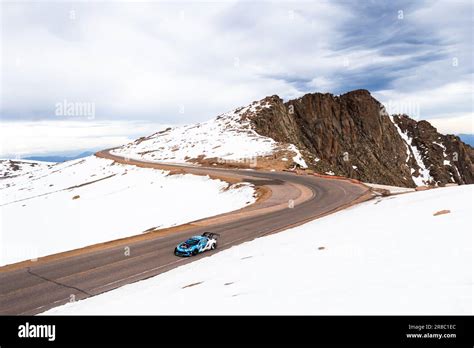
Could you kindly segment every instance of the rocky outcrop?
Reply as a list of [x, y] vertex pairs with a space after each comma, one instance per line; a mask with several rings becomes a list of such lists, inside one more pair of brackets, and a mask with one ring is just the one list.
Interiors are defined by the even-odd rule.
[[428, 122], [423, 120], [418, 122], [410, 118], [406, 114], [393, 117], [400, 130], [405, 133], [412, 139], [412, 143], [419, 151], [435, 183], [439, 185], [443, 185], [454, 182], [460, 184], [468, 184], [474, 182], [473, 166], [474, 160], [474, 149], [470, 146], [462, 142], [458, 136], [441, 134]]
[[412, 187], [424, 185], [443, 185], [454, 182], [461, 184], [474, 183], [473, 168], [473, 148], [463, 143], [457, 136], [439, 134], [427, 121], [416, 121], [405, 115], [389, 116], [382, 105], [365, 90], [357, 90], [338, 96], [328, 94], [314, 93], [286, 102], [277, 96], [266, 97], [259, 105], [266, 105], [241, 116], [248, 119], [258, 134], [272, 138], [278, 142], [295, 144], [300, 150], [309, 167], [319, 172], [345, 176], [363, 181], [390, 185]]

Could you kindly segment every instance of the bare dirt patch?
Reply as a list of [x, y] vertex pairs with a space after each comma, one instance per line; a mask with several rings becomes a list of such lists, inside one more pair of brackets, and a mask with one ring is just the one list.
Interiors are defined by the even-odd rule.
[[437, 216], [451, 213], [451, 211], [449, 210], [442, 210], [435, 212], [433, 215], [433, 216]]
[[203, 154], [195, 158], [191, 158], [187, 160], [190, 163], [197, 165], [208, 166], [212, 166], [221, 168], [238, 169], [270, 170], [282, 171], [297, 167], [297, 166], [292, 159], [296, 154], [294, 152], [290, 151], [283, 147], [276, 150], [273, 154], [264, 156], [259, 156], [252, 158], [236, 159], [236, 160], [213, 157], [206, 158]]

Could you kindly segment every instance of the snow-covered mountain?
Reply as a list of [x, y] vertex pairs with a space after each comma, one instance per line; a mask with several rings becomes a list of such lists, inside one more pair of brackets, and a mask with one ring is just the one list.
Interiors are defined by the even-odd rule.
[[269, 137], [260, 135], [256, 132], [251, 124], [251, 118], [262, 109], [268, 108], [271, 106], [263, 101], [256, 101], [249, 105], [221, 115], [206, 122], [183, 126], [171, 127], [160, 131], [147, 137], [140, 138], [130, 144], [114, 149], [112, 153], [122, 156], [137, 159], [144, 159], [149, 161], [222, 165], [236, 167], [244, 167], [282, 169], [298, 166], [304, 168], [308, 167], [299, 151], [293, 144], [278, 142]]
[[120, 164], [111, 160], [90, 156], [85, 158], [52, 165], [31, 162], [13, 161], [2, 161], [2, 177], [0, 181], [0, 214], [1, 218], [0, 249], [0, 265], [9, 264], [138, 234], [153, 228], [164, 228], [238, 209], [255, 202], [253, 185], [243, 183], [233, 185], [204, 176], [173, 174], [165, 171]]
[[426, 120], [417, 121], [406, 115], [389, 115], [384, 106], [366, 90], [356, 90], [340, 95], [334, 95], [327, 93], [310, 93], [296, 99], [285, 102], [276, 95], [264, 99], [271, 106], [261, 110], [252, 118], [252, 125], [257, 133], [270, 137], [276, 141], [289, 142], [298, 147], [310, 168], [321, 173], [328, 172], [369, 182], [388, 185], [411, 187], [428, 185], [433, 186], [443, 186], [450, 183], [465, 184], [474, 183], [474, 149], [460, 140], [458, 136], [441, 134]]
[[365, 90], [357, 90], [339, 96], [317, 93], [308, 94], [300, 98], [285, 102], [277, 96], [271, 96], [219, 116], [207, 122], [165, 129], [150, 136], [142, 138], [114, 150], [116, 154], [128, 157], [156, 161], [190, 163], [221, 166], [248, 167], [278, 170], [297, 167], [306, 168], [323, 174], [347, 176], [366, 182], [405, 187], [428, 186], [443, 186], [450, 183], [465, 184], [474, 183], [473, 165], [474, 161], [474, 149], [460, 140], [458, 136], [441, 134], [426, 121], [416, 121], [405, 115], [388, 115], [383, 105], [374, 98]]

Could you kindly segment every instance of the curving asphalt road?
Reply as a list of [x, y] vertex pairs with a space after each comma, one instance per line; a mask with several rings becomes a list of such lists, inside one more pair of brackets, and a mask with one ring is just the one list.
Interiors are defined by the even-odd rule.
[[[370, 197], [370, 193], [365, 186], [341, 180], [325, 179], [309, 175], [298, 175], [294, 173], [211, 168], [165, 165], [129, 159], [112, 155], [107, 151], [101, 151], [96, 156], [112, 159], [118, 162], [134, 165], [183, 171], [195, 174], [207, 174], [219, 178], [230, 178], [235, 180], [251, 182], [258, 187], [264, 187], [270, 194], [252, 206], [216, 217], [201, 220], [172, 229], [147, 233], [136, 236], [39, 259], [35, 262], [28, 261], [0, 268], [0, 315], [30, 315], [39, 313], [74, 300], [79, 300], [105, 292], [127, 284], [154, 276], [176, 267], [257, 237], [276, 232], [292, 227], [325, 215]], [[218, 249], [192, 258], [178, 258], [173, 253], [174, 247], [189, 236], [203, 233], [205, 230], [221, 234]], [[290, 208], [288, 202], [291, 198], [294, 202], [294, 207]], [[104, 215], [108, 213], [104, 208]]]

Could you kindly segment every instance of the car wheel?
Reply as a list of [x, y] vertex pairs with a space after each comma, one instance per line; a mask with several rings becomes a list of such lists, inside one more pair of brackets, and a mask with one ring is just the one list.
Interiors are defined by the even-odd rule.
[[198, 254], [198, 250], [196, 249], [195, 248], [192, 252], [192, 255], [195, 256]]
[[174, 249], [174, 254], [177, 255], [177, 248]]
[[214, 242], [211, 246], [211, 250], [215, 250], [217, 247], [217, 241], [215, 244]]

